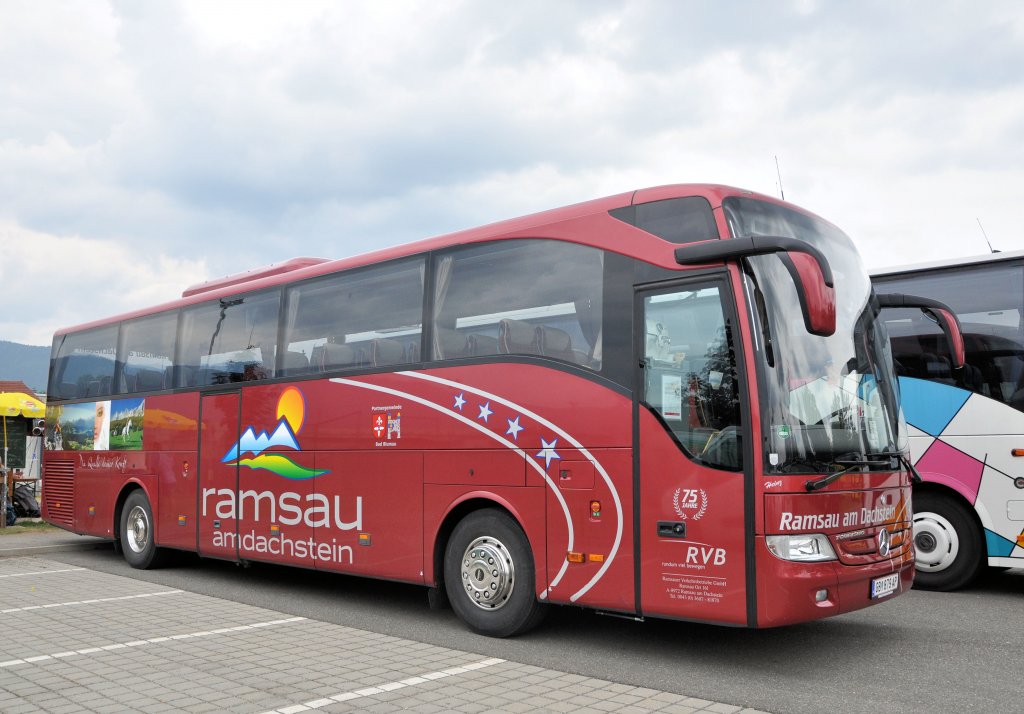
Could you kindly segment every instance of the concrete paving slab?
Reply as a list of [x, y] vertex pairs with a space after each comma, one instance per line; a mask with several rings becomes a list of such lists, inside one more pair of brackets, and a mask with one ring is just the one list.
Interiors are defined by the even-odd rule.
[[[0, 650], [0, 712], [223, 711], [245, 713], [276, 713], [363, 711], [474, 712], [555, 711], [681, 711], [679, 700], [653, 689], [595, 679], [348, 627], [67, 565], [40, 557], [0, 559], [0, 612], [19, 618]], [[707, 713], [739, 710], [721, 703], [690, 698], [686, 711]]]
[[17, 525], [0, 530], [0, 558], [47, 555], [52, 553], [108, 547], [113, 547], [112, 542], [104, 539], [79, 535], [57, 528], [41, 530], [33, 529], [23, 529]]

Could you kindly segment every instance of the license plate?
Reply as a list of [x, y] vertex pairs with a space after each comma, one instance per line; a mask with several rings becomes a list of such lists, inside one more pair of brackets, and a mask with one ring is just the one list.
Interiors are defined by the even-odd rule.
[[870, 595], [871, 599], [880, 598], [890, 595], [898, 589], [900, 580], [900, 576], [897, 572], [886, 576], [871, 580], [871, 591]]

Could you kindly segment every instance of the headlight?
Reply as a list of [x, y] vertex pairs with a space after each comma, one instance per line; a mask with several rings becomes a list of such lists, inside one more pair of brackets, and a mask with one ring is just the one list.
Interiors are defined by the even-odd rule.
[[803, 534], [799, 535], [772, 535], [766, 536], [766, 544], [771, 553], [782, 560], [808, 562], [816, 562], [836, 560], [837, 556], [826, 536], [822, 534]]

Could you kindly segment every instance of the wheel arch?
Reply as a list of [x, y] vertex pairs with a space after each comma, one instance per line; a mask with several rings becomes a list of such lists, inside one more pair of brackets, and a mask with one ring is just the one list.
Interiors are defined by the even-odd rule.
[[973, 503], [962, 490], [948, 484], [931, 481], [923, 481], [914, 485], [912, 492], [913, 497], [926, 493], [932, 495], [940, 496], [952, 499], [964, 506], [984, 539], [985, 528]]
[[144, 493], [150, 504], [150, 508], [154, 510], [153, 527], [153, 535], [156, 539], [156, 522], [157, 520], [155, 516], [156, 504], [153, 496], [140, 479], [132, 478], [125, 483], [120, 490], [117, 496], [113, 516], [113, 534], [115, 543], [118, 543], [120, 538], [120, 525], [124, 505], [130, 495], [134, 492], [140, 490]]
[[[512, 518], [527, 536], [527, 540], [530, 541], [529, 534], [522, 519], [511, 504], [494, 494], [468, 494], [462, 499], [451, 504], [446, 512], [434, 534], [430, 563], [432, 570], [427, 579], [428, 583], [434, 586], [444, 586], [444, 556], [449, 539], [457, 524], [471, 513], [479, 510], [492, 509], [502, 511]], [[536, 554], [531, 552], [533, 556], [536, 565]]]

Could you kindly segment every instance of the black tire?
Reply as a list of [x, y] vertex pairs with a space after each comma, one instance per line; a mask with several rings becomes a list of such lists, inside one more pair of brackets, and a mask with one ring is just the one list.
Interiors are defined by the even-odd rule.
[[546, 614], [546, 607], [537, 600], [535, 592], [536, 582], [534, 562], [527, 538], [518, 524], [507, 513], [494, 509], [483, 509], [467, 515], [455, 528], [447, 544], [444, 562], [445, 585], [453, 610], [474, 632], [493, 637], [507, 637], [523, 633], [538, 625]]
[[985, 565], [984, 538], [975, 518], [962, 501], [941, 493], [925, 492], [913, 496], [916, 561], [915, 587], [926, 590], [949, 591], [964, 587], [974, 580]]
[[124, 558], [131, 567], [138, 569], [149, 569], [159, 567], [164, 560], [165, 552], [156, 546], [152, 510], [147, 497], [142, 490], [138, 489], [132, 492], [125, 501], [121, 513], [119, 532], [119, 540]]

